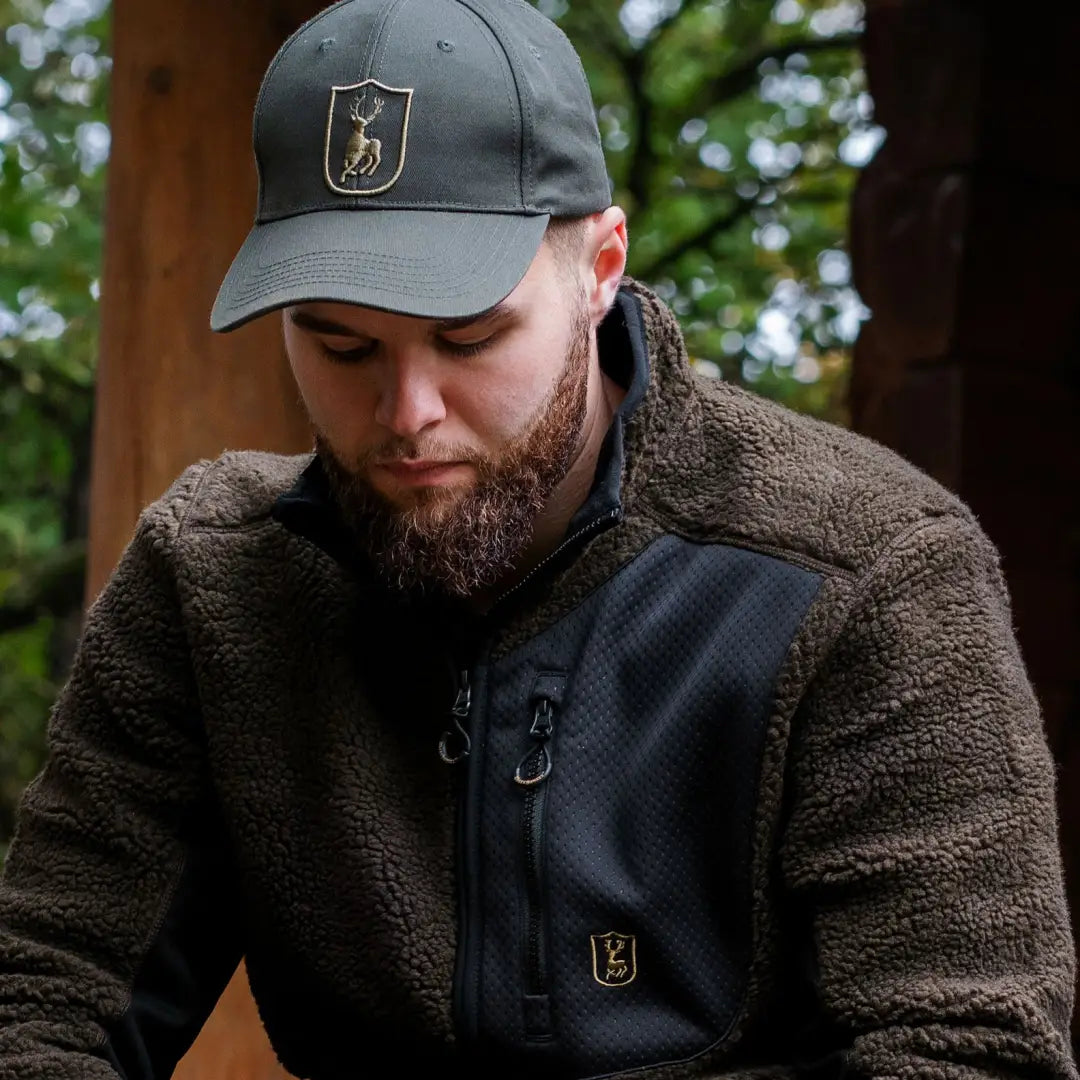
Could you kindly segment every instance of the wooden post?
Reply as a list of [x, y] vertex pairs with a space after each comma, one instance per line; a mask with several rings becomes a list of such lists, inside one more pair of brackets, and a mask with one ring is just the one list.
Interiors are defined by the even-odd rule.
[[[256, 448], [295, 453], [310, 447], [310, 436], [281, 346], [279, 321], [269, 317], [229, 335], [213, 335], [208, 329], [209, 309], [223, 274], [253, 220], [256, 188], [251, 141], [252, 113], [259, 83], [272, 55], [293, 30], [323, 6], [318, 0], [175, 0], [169, 3], [117, 0], [114, 6], [114, 65], [111, 108], [112, 143], [106, 229], [101, 355], [95, 415], [88, 595], [96, 595], [131, 534], [138, 513], [190, 463], [228, 449]], [[266, 1080], [284, 1075], [266, 1041], [241, 971], [176, 1075], [187, 1080]]]
[[865, 48], [870, 88], [888, 139], [861, 177], [852, 206], [852, 250], [856, 284], [873, 313], [856, 346], [851, 399], [854, 427], [901, 451], [965, 499], [1001, 552], [1022, 651], [1038, 694], [1059, 770], [1062, 838], [1072, 909], [1080, 913], [1080, 601], [1080, 437], [1076, 424], [1080, 399], [1080, 283], [1075, 266], [1080, 237], [1080, 149], [1075, 139], [1053, 136], [1071, 129], [1080, 94], [1069, 72], [1080, 30], [1080, 14], [1070, 6], [1047, 11], [1036, 33], [1018, 33], [1014, 12], [959, 0], [869, 0]]

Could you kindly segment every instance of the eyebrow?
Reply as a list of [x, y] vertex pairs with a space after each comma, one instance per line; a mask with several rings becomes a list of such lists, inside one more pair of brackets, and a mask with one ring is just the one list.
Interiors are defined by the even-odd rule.
[[[434, 332], [449, 332], [463, 329], [476, 324], [503, 320], [515, 314], [514, 309], [503, 299], [491, 307], [477, 314], [451, 318], [430, 320]], [[346, 337], [363, 337], [367, 336], [354, 328], [332, 320], [323, 318], [301, 310], [291, 309], [288, 314], [290, 321], [300, 328], [328, 335]]]

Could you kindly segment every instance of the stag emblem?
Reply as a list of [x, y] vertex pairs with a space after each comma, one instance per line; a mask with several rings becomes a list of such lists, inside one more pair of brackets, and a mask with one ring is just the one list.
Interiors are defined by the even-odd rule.
[[594, 980], [605, 986], [616, 987], [628, 985], [636, 976], [636, 940], [634, 936], [621, 934], [612, 931], [604, 934], [591, 935]]
[[625, 949], [626, 941], [608, 938], [603, 942], [607, 955], [607, 964], [605, 976], [607, 980], [624, 980], [628, 971], [627, 962], [623, 959], [619, 958], [619, 954]]
[[[324, 152], [324, 177], [328, 187], [334, 192], [345, 195], [374, 195], [386, 190], [396, 182], [404, 165], [409, 120], [413, 90], [395, 89], [369, 79], [360, 83], [332, 88]], [[395, 156], [397, 160], [394, 174], [383, 181]], [[378, 171], [383, 182], [371, 180]], [[377, 125], [378, 137], [372, 137]]]
[[352, 103], [349, 114], [353, 127], [353, 132], [349, 139], [346, 147], [344, 168], [339, 183], [344, 184], [347, 178], [353, 175], [372, 176], [381, 162], [381, 140], [366, 137], [367, 126], [381, 113], [384, 103], [383, 99], [376, 95], [373, 110], [368, 116], [362, 115], [362, 99], [358, 95]]

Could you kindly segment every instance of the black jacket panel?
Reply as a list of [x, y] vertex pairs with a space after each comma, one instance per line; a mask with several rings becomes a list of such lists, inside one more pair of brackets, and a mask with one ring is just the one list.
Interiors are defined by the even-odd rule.
[[[469, 783], [479, 788], [479, 894], [482, 911], [475, 999], [480, 1035], [503, 1049], [542, 1055], [554, 1075], [588, 1076], [689, 1057], [721, 1039], [743, 1002], [750, 956], [752, 827], [763, 739], [773, 705], [775, 680], [791, 640], [819, 586], [819, 575], [758, 553], [666, 537], [653, 543], [566, 617], [492, 665], [483, 681], [488, 699], [477, 703]], [[514, 781], [538, 742], [530, 733], [539, 703], [552, 701], [541, 837], [530, 837], [535, 788]], [[539, 904], [546, 956], [529, 958], [530, 904]], [[527, 844], [542, 844], [540, 895], [530, 900]], [[551, 1021], [529, 1033], [529, 1012], [546, 994]], [[529, 964], [539, 964], [547, 973], [538, 986]]]

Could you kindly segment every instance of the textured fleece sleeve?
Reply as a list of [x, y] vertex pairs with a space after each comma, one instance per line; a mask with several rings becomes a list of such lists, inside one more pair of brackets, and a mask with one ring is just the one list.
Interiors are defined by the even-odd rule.
[[1058, 845], [1053, 772], [1037, 706], [1019, 654], [996, 552], [973, 522], [947, 515], [909, 530], [861, 580], [848, 625], [802, 708], [793, 755], [794, 796], [781, 861], [789, 887], [812, 920], [819, 1006], [848, 1077], [935, 1080], [1076, 1077], [1067, 1039], [1073, 994], [1074, 958]]
[[197, 474], [190, 470], [161, 501], [142, 514], [137, 532], [105, 590], [90, 610], [70, 679], [55, 703], [49, 730], [50, 761], [23, 798], [15, 836], [0, 885], [0, 1080], [148, 1079], [168, 1077], [240, 959], [236, 943], [229, 941], [230, 913], [221, 893], [228, 871], [212, 840], [221, 833], [212, 820], [197, 704], [171, 566], [171, 548]]

